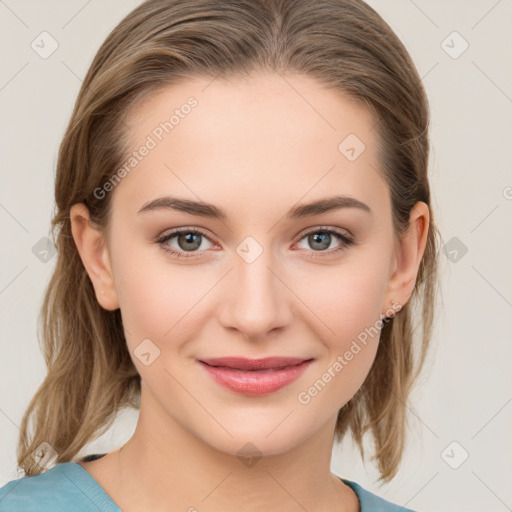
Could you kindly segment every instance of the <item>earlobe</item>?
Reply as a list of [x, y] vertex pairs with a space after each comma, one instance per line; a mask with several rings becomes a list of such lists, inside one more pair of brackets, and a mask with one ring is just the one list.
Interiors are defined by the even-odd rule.
[[384, 305], [384, 309], [388, 308], [393, 300], [398, 303], [403, 307], [408, 301], [413, 292], [416, 281], [419, 268], [425, 249], [428, 237], [429, 223], [430, 218], [428, 205], [423, 202], [417, 202], [411, 211], [409, 221], [409, 226], [396, 247], [396, 251], [394, 259], [394, 271], [390, 278], [387, 291]]
[[97, 300], [104, 309], [112, 311], [119, 308], [119, 304], [107, 247], [103, 232], [91, 221], [88, 209], [83, 203], [79, 203], [72, 206], [70, 210], [71, 230], [77, 249], [83, 264], [90, 278], [96, 293]]

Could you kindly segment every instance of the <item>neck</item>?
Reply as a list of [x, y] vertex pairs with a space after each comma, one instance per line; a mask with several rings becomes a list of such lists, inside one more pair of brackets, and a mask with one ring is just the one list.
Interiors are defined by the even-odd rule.
[[355, 510], [353, 492], [330, 472], [330, 467], [335, 419], [312, 436], [304, 443], [284, 453], [259, 457], [256, 447], [247, 446], [240, 454], [230, 454], [216, 449], [194, 435], [162, 411], [152, 397], [142, 395], [139, 419], [134, 434], [121, 450], [119, 458], [120, 473], [119, 492], [124, 501], [118, 505], [124, 510], [150, 509], [155, 511], [164, 510], [180, 510], [195, 512], [203, 510], [228, 512], [243, 510], [248, 512], [265, 510], [296, 511], [300, 509], [321, 511], [334, 510]]

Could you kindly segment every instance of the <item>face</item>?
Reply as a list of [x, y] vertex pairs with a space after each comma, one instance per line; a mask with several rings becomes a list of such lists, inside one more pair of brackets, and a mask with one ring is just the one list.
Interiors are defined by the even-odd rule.
[[[179, 426], [216, 449], [235, 454], [249, 441], [263, 454], [277, 454], [300, 444], [329, 424], [333, 429], [338, 411], [362, 385], [376, 356], [381, 318], [397, 312], [408, 291], [397, 286], [399, 262], [394, 240], [389, 189], [378, 172], [377, 135], [372, 129], [375, 119], [357, 104], [305, 77], [291, 76], [286, 81], [278, 75], [255, 75], [249, 82], [191, 80], [151, 95], [129, 115], [134, 161], [128, 162], [120, 181], [96, 193], [112, 194], [112, 217], [106, 233], [108, 268], [113, 285], [102, 300], [98, 276], [94, 281], [100, 302], [120, 307], [130, 353], [143, 382], [143, 412], [145, 399], [164, 424]], [[304, 206], [323, 201], [330, 202], [308, 208]]]

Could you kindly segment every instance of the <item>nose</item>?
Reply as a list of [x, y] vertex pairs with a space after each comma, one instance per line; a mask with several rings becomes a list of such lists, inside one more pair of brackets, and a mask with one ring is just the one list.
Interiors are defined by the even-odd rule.
[[234, 330], [250, 341], [258, 341], [269, 337], [276, 331], [282, 330], [291, 323], [292, 318], [291, 301], [294, 296], [285, 283], [282, 269], [276, 258], [272, 257], [270, 250], [265, 250], [253, 261], [246, 259], [235, 253], [234, 262], [234, 267], [227, 280], [228, 288], [223, 296], [223, 301], [219, 309], [219, 320], [227, 330]]

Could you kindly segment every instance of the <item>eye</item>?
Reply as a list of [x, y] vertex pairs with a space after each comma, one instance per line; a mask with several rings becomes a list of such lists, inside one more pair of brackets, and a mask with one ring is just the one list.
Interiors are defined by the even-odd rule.
[[[164, 250], [178, 257], [192, 257], [196, 255], [193, 253], [202, 252], [198, 249], [206, 249], [203, 242], [206, 240], [211, 242], [205, 233], [197, 228], [181, 228], [168, 233], [156, 241], [162, 248]], [[169, 244], [169, 242], [176, 238], [177, 247]]]
[[[194, 257], [199, 252], [208, 248], [203, 246], [205, 241], [212, 243], [206, 233], [197, 228], [181, 228], [170, 232], [158, 239], [157, 242], [165, 251], [170, 253], [178, 258], [185, 257]], [[312, 250], [308, 256], [312, 258], [326, 256], [346, 250], [351, 245], [356, 242], [349, 236], [335, 229], [320, 227], [303, 235], [300, 241], [305, 240]], [[337, 240], [340, 244], [333, 249], [328, 250], [332, 242]], [[176, 246], [169, 243], [175, 239]]]
[[[313, 231], [309, 231], [306, 235], [301, 238], [301, 241], [306, 239], [306, 244], [313, 249], [313, 254], [308, 256], [314, 258], [337, 253], [347, 249], [351, 245], [355, 243], [351, 237], [341, 232], [331, 228], [317, 228]], [[334, 249], [328, 250], [332, 242], [337, 241], [341, 242]], [[321, 253], [319, 254], [314, 254], [315, 253]]]

